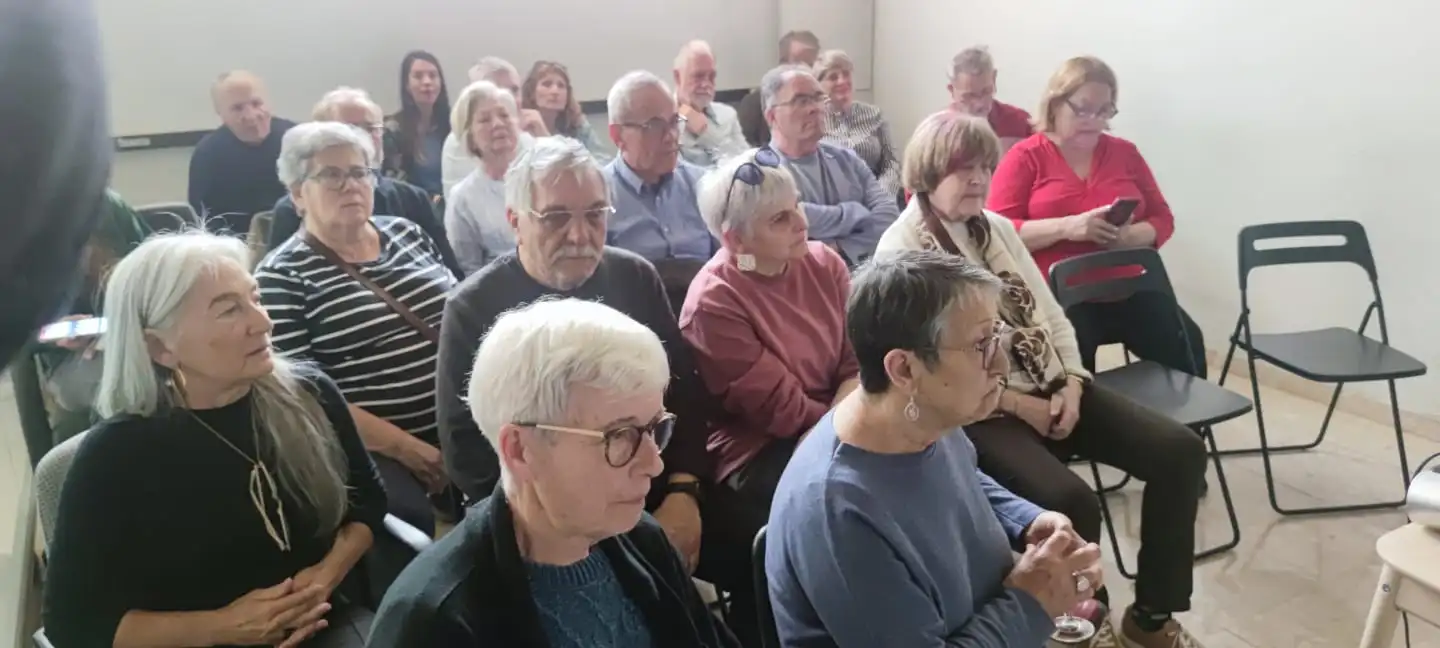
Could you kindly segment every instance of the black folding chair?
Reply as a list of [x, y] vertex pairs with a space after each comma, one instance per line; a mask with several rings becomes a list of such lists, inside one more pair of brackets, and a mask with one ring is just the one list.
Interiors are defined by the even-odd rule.
[[765, 567], [766, 539], [767, 527], [762, 527], [755, 537], [752, 549], [752, 571], [754, 583], [757, 614], [759, 619], [762, 648], [782, 648], [768, 590], [768, 584]]
[[[1142, 360], [1096, 374], [1096, 382], [1197, 431], [1207, 444], [1230, 523], [1232, 536], [1228, 542], [1197, 552], [1194, 559], [1201, 560], [1233, 549], [1240, 541], [1240, 529], [1232, 497], [1212, 430], [1214, 425], [1242, 416], [1252, 410], [1252, 402], [1239, 395], [1197, 377], [1198, 367], [1190, 366], [1190, 373], [1178, 371], [1149, 360]], [[1156, 327], [1172, 325], [1180, 342], [1189, 348], [1188, 334], [1166, 270], [1157, 251], [1149, 247], [1099, 252], [1075, 257], [1055, 264], [1050, 271], [1050, 287], [1061, 307], [1067, 309], [1086, 302], [1116, 300], [1144, 292], [1162, 294], [1173, 306], [1173, 322], [1154, 322]], [[1104, 522], [1110, 535], [1118, 570], [1129, 579], [1135, 575], [1126, 568], [1100, 478], [1098, 464], [1091, 460], [1090, 465], [1095, 484], [1103, 489], [1099, 498]], [[1086, 276], [1103, 270], [1129, 268], [1140, 272], [1133, 276], [1087, 280]]]
[[[1345, 383], [1387, 381], [1403, 486], [1408, 489], [1410, 475], [1395, 385], [1395, 380], [1425, 375], [1427, 367], [1415, 358], [1391, 347], [1376, 267], [1363, 225], [1353, 221], [1304, 221], [1247, 226], [1239, 233], [1239, 278], [1241, 310], [1221, 372], [1222, 386], [1237, 347], [1246, 350], [1260, 442], [1257, 448], [1229, 449], [1221, 453], [1227, 455], [1260, 453], [1263, 461], [1270, 503], [1278, 514], [1334, 513], [1396, 507], [1404, 504], [1404, 497], [1391, 501], [1331, 506], [1288, 508], [1278, 502], [1271, 462], [1271, 453], [1310, 450], [1322, 443]], [[1250, 273], [1259, 267], [1310, 263], [1352, 263], [1364, 269], [1370, 281], [1373, 299], [1365, 311], [1358, 330], [1336, 327], [1286, 333], [1254, 334], [1251, 329], [1248, 289]], [[1308, 443], [1273, 446], [1269, 444], [1255, 367], [1257, 358], [1281, 369], [1314, 382], [1336, 384], [1318, 436]], [[1301, 237], [1341, 237], [1344, 242], [1334, 245], [1316, 245], [1293, 241], [1294, 246], [1262, 249], [1257, 245], [1263, 241]], [[1365, 335], [1372, 314], [1378, 316], [1381, 338], [1379, 342]]]

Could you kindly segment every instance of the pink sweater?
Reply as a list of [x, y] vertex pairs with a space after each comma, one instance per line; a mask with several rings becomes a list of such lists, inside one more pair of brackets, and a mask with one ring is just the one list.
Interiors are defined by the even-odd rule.
[[844, 308], [850, 285], [848, 270], [840, 256], [822, 243], [810, 242], [808, 256], [791, 263], [782, 275], [769, 277], [737, 269], [731, 253], [723, 249], [703, 267], [692, 282], [679, 319], [682, 334], [693, 347], [700, 375], [710, 392], [717, 397], [725, 414], [710, 435], [708, 448], [715, 461], [715, 480], [723, 480], [761, 451], [772, 439], [795, 437], [810, 429], [828, 410], [840, 384], [858, 374], [858, 365], [845, 333]]

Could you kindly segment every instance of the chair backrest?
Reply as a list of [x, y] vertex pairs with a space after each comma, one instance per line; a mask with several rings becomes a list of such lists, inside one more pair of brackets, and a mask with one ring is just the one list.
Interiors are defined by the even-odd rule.
[[[1364, 226], [1355, 221], [1338, 221], [1299, 221], [1253, 225], [1242, 228], [1238, 237], [1239, 280], [1242, 293], [1248, 288], [1248, 275], [1253, 269], [1266, 266], [1314, 263], [1353, 263], [1363, 268], [1373, 284], [1378, 280], [1376, 268]], [[1257, 244], [1263, 241], [1299, 238], [1303, 237], [1339, 237], [1344, 240], [1338, 244], [1304, 244], [1264, 249], [1260, 249]]]
[[752, 549], [752, 570], [755, 592], [756, 607], [763, 648], [782, 648], [769, 594], [765, 565], [767, 527], [762, 527], [755, 537]]
[[270, 249], [268, 242], [275, 213], [271, 211], [263, 211], [254, 215], [251, 221], [249, 231], [246, 238], [250, 252], [252, 269], [263, 259]]
[[51, 449], [40, 461], [34, 471], [34, 486], [37, 509], [37, 516], [41, 524], [44, 544], [48, 545], [53, 535], [62, 488], [75, 456], [84, 438], [88, 435], [87, 431], [77, 434]]
[[144, 219], [151, 229], [157, 232], [172, 232], [179, 231], [188, 227], [199, 227], [200, 221], [193, 208], [187, 203], [179, 202], [169, 202], [148, 205], [136, 208], [136, 212]]
[[[1096, 252], [1074, 257], [1058, 262], [1051, 267], [1049, 277], [1051, 291], [1063, 310], [1084, 302], [1118, 300], [1141, 292], [1154, 292], [1174, 298], [1173, 288], [1162, 260], [1157, 251], [1151, 248], [1134, 248]], [[1141, 272], [1132, 276], [1108, 276], [1102, 279], [1087, 279], [1085, 275], [1093, 275], [1103, 269], [1135, 268]]]

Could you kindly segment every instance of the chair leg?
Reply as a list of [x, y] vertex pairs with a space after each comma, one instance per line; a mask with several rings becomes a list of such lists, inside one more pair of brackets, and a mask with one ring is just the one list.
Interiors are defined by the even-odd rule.
[[1097, 495], [1104, 495], [1116, 492], [1124, 488], [1130, 482], [1132, 478], [1130, 474], [1124, 473], [1122, 480], [1115, 484], [1107, 486], [1100, 481], [1098, 471], [1097, 470], [1095, 478], [1096, 488]]
[[[1310, 442], [1306, 443], [1275, 446], [1264, 449], [1257, 447], [1227, 449], [1218, 451], [1218, 456], [1238, 456], [1258, 454], [1264, 452], [1274, 453], [1307, 451], [1315, 448], [1323, 441], [1344, 383], [1339, 383], [1336, 387], [1319, 434]], [[1236, 351], [1239, 347], [1239, 337], [1244, 320], [1243, 314], [1237, 322], [1218, 380], [1218, 385], [1223, 387]], [[1247, 361], [1249, 365], [1252, 387], [1256, 386], [1254, 358], [1247, 347], [1246, 351]], [[1259, 419], [1259, 409], [1257, 404], [1256, 413]], [[1256, 388], [1257, 398], [1258, 403], [1258, 388]]]
[[[1101, 515], [1107, 532], [1110, 537], [1110, 541], [1117, 568], [1123, 577], [1134, 581], [1136, 575], [1127, 568], [1122, 554], [1108, 501], [1103, 495], [1097, 494]], [[1090, 461], [1090, 466], [1094, 480], [1097, 486], [1101, 483], [1098, 463]]]
[[1216, 477], [1226, 509], [1232, 533], [1231, 540], [1223, 544], [1197, 552], [1194, 558], [1197, 562], [1229, 551], [1238, 546], [1241, 536], [1241, 532], [1236, 511], [1226, 476], [1223, 469], [1223, 461], [1218, 451], [1212, 428], [1207, 427], [1200, 430], [1209, 447], [1209, 453], [1214, 464]]

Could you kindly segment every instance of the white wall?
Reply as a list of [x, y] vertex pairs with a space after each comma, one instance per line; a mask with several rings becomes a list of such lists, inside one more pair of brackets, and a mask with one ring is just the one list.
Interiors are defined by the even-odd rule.
[[[1279, 4], [1246, 0], [1146, 0], [989, 2], [973, 0], [878, 0], [875, 27], [875, 101], [888, 112], [896, 135], [910, 133], [921, 118], [946, 103], [944, 70], [956, 51], [973, 44], [989, 44], [1000, 70], [999, 97], [1033, 111], [1049, 74], [1067, 57], [1089, 53], [1105, 59], [1118, 73], [1120, 114], [1113, 123], [1115, 133], [1139, 144], [1177, 216], [1177, 233], [1163, 253], [1182, 302], [1203, 328], [1210, 348], [1223, 349], [1237, 314], [1236, 234], [1246, 224], [1301, 219], [1355, 219], [1366, 226], [1376, 255], [1394, 344], [1439, 370], [1440, 277], [1429, 256], [1440, 250], [1440, 223], [1432, 220], [1440, 201], [1434, 153], [1440, 145], [1434, 114], [1440, 107], [1440, 88], [1426, 62], [1440, 59], [1440, 42], [1432, 37], [1440, 6], [1418, 0], [1394, 0], [1381, 4], [1339, 0]], [[1250, 284], [1256, 332], [1358, 324], [1370, 291], [1358, 268], [1262, 269]], [[1403, 409], [1440, 415], [1440, 373], [1400, 383]], [[1384, 385], [1372, 385], [1366, 395], [1384, 399]]]

